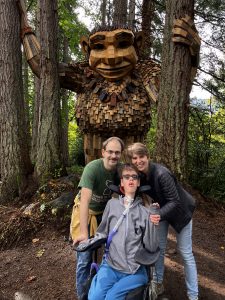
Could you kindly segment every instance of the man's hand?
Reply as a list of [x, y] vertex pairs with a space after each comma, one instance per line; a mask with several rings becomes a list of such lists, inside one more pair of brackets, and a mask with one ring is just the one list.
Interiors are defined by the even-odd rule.
[[82, 234], [76, 238], [73, 242], [73, 245], [79, 244], [81, 242], [87, 241], [88, 237], [88, 234]]

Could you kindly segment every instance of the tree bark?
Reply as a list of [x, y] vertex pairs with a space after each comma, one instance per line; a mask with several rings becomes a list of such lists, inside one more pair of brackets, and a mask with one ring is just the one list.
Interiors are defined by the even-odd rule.
[[135, 0], [130, 0], [129, 3], [129, 7], [128, 22], [128, 26], [130, 26], [134, 31], [135, 27]]
[[[35, 164], [37, 157], [37, 148], [39, 132], [38, 134], [39, 123], [40, 111], [39, 112], [40, 106], [40, 79], [36, 76], [34, 74], [34, 93], [33, 110], [32, 129], [31, 151], [31, 158], [33, 163]], [[38, 0], [37, 3], [37, 9], [35, 19], [36, 26], [35, 27], [35, 31], [37, 39], [40, 41], [40, 1]]]
[[37, 154], [37, 159], [35, 167], [35, 174], [39, 182], [44, 182], [49, 178], [59, 175], [62, 165], [60, 151], [60, 139], [61, 135], [60, 120], [59, 83], [57, 65], [58, 33], [57, 0], [44, 0], [40, 2], [40, 27], [41, 45], [40, 62], [41, 72], [40, 77], [41, 81], [40, 90], [40, 97], [39, 120]]
[[143, 46], [141, 50], [141, 58], [146, 59], [150, 57], [152, 42], [152, 36], [151, 27], [153, 18], [154, 8], [154, 1], [150, 0], [143, 0], [142, 9], [142, 22], [143, 42]]
[[27, 130], [28, 138], [29, 151], [30, 153], [31, 145], [31, 132], [30, 119], [31, 115], [30, 114], [30, 110], [29, 105], [30, 107], [29, 98], [29, 67], [25, 57], [23, 57], [22, 62], [22, 69], [24, 90], [24, 99], [25, 117], [26, 126]]
[[168, 0], [166, 10], [166, 18], [164, 34], [164, 38], [162, 58], [162, 70], [160, 91], [158, 101], [158, 107], [156, 148], [155, 155], [157, 161], [163, 163], [167, 166], [182, 179], [185, 177], [186, 171], [187, 145], [187, 137], [189, 110], [189, 96], [191, 89], [191, 56], [188, 47], [180, 44], [174, 44], [172, 41], [172, 28], [174, 19], [184, 17], [186, 14], [193, 17], [194, 13], [194, 0]]
[[106, 10], [107, 2], [106, 0], [102, 0], [101, 7], [101, 25], [104, 26], [106, 25]]
[[[62, 131], [61, 132], [61, 145], [62, 161], [64, 166], [68, 166], [69, 162], [69, 158], [68, 139], [68, 135], [69, 115], [69, 108], [68, 103], [69, 93], [70, 92], [65, 89], [61, 89], [61, 116]], [[69, 45], [68, 40], [66, 36], [64, 36], [63, 39], [63, 62], [68, 63], [69, 61]]]
[[127, 21], [127, 0], [114, 0], [113, 3], [114, 10], [113, 17], [113, 24], [118, 25], [123, 24], [121, 25], [126, 25]]
[[23, 95], [22, 70], [22, 59], [20, 37], [19, 15], [17, 6], [15, 0], [1, 1], [0, 2], [0, 25], [1, 23], [0, 38], [1, 42], [0, 47], [0, 106], [0, 170], [1, 177], [0, 188], [0, 202], [5, 202], [10, 201], [17, 196], [21, 196], [25, 190], [27, 186], [28, 175], [32, 173], [32, 167], [29, 156], [28, 135], [28, 131], [25, 114], [25, 107]]

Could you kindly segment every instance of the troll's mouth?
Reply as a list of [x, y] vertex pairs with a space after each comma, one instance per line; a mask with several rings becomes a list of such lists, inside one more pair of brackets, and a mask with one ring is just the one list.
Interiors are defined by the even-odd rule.
[[127, 66], [112, 68], [114, 67], [108, 68], [97, 68], [98, 70], [106, 72], [119, 71], [123, 69], [127, 68], [131, 65], [127, 65]]

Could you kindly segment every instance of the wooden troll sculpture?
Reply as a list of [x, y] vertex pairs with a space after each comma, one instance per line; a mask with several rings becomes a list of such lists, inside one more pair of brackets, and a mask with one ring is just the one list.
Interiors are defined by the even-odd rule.
[[[84, 150], [86, 159], [86, 163], [96, 158], [101, 156], [101, 151], [102, 141], [109, 137], [115, 135], [123, 139], [126, 145], [136, 141], [143, 141], [150, 127], [151, 115], [151, 101], [155, 102], [159, 91], [160, 65], [155, 62], [151, 59], [138, 61], [139, 50], [142, 44], [142, 33], [135, 33], [127, 27], [110, 26], [97, 29], [91, 32], [90, 37], [83, 37], [81, 40], [82, 49], [88, 58], [88, 62], [79, 62], [68, 64], [60, 63], [58, 67], [60, 86], [73, 91], [77, 93], [76, 114], [76, 118], [79, 128], [84, 135]], [[188, 46], [194, 61], [193, 67], [196, 72], [198, 54], [200, 45], [200, 40], [194, 24], [190, 17], [186, 16], [185, 18], [175, 20], [173, 31], [173, 41], [176, 43], [181, 43]], [[40, 75], [39, 57], [40, 47], [32, 29], [28, 26], [25, 7], [23, 0], [19, 0], [19, 4], [21, 16], [21, 20], [22, 40], [27, 60], [34, 73], [38, 76]]]

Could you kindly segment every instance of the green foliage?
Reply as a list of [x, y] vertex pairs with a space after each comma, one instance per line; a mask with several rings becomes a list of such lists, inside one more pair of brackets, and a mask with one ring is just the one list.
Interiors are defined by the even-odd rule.
[[157, 123], [156, 125], [157, 110], [155, 106], [151, 111], [151, 126], [149, 131], [147, 135], [146, 142], [146, 146], [147, 146], [151, 157], [153, 157], [154, 153], [155, 143], [156, 133], [156, 129]]
[[[91, 19], [91, 29], [93, 29], [96, 25], [101, 23], [101, 14], [100, 9], [101, 1], [90, 1], [80, 0], [79, 3], [79, 7], [83, 9], [85, 13], [85, 16], [89, 18], [90, 21]], [[111, 14], [112, 8], [110, 3], [107, 3], [108, 11], [109, 16]]]
[[77, 174], [75, 175], [81, 176], [83, 172], [84, 166], [78, 165], [72, 165], [69, 169], [68, 167], [68, 172], [72, 174]]
[[77, 2], [76, 0], [59, 0], [59, 7], [58, 11], [59, 17], [59, 25], [62, 30], [64, 34], [68, 39], [71, 52], [72, 55], [79, 59], [80, 59], [82, 55], [79, 46], [79, 42], [82, 35], [86, 35], [88, 32], [88, 30], [85, 24], [80, 21], [79, 21], [76, 9], [78, 7]]
[[189, 152], [188, 167], [190, 174], [190, 183], [205, 194], [216, 198], [222, 201], [225, 201], [225, 128], [224, 120], [225, 114], [225, 109], [222, 107], [216, 109], [212, 107], [211, 102], [208, 108], [198, 107], [192, 107], [189, 124]]
[[69, 125], [69, 130], [68, 134], [69, 142], [69, 154], [70, 160], [72, 165], [79, 165], [83, 166], [85, 165], [85, 161], [83, 147], [83, 138], [80, 133], [76, 123], [74, 122], [70, 122]]

